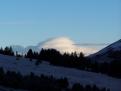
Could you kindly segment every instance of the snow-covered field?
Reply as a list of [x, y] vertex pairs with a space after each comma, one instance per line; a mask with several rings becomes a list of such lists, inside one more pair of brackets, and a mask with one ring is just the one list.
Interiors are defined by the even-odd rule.
[[53, 76], [58, 78], [63, 77], [67, 77], [71, 85], [75, 83], [79, 83], [83, 85], [90, 84], [95, 84], [100, 87], [104, 87], [112, 89], [110, 90], [113, 91], [121, 91], [121, 79], [111, 78], [113, 77], [108, 77], [108, 76], [97, 73], [82, 71], [76, 69], [60, 67], [50, 65], [46, 62], [44, 62], [38, 66], [35, 65], [35, 62], [31, 62], [27, 59], [25, 59], [21, 58], [20, 60], [16, 60], [16, 57], [13, 57], [0, 55], [0, 67], [2, 67], [6, 70], [4, 71], [8, 70], [13, 71], [20, 72], [24, 75], [30, 74], [30, 72], [32, 72], [36, 74], [37, 75], [42, 75], [40, 74], [49, 75], [53, 75]]

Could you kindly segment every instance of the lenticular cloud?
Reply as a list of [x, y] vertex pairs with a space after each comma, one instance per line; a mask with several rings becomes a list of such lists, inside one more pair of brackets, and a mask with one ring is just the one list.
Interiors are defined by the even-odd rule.
[[62, 53], [66, 52], [71, 53], [76, 51], [78, 53], [82, 52], [86, 55], [96, 52], [96, 50], [92, 48], [89, 48], [75, 45], [75, 43], [70, 39], [66, 37], [61, 37], [57, 38], [53, 38], [43, 42], [39, 45], [42, 45], [38, 48], [50, 49], [51, 48], [56, 49]]

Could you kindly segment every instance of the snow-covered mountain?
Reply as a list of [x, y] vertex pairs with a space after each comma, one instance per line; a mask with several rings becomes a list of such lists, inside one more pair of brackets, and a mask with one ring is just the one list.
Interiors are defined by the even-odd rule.
[[[89, 56], [91, 58], [94, 60], [96, 60], [102, 62], [106, 61], [107, 62], [115, 59], [117, 58], [111, 58], [110, 55], [111, 53], [115, 53], [120, 51], [121, 53], [121, 39], [117, 41], [104, 48], [98, 52]], [[121, 54], [120, 53], [120, 55], [121, 55]]]
[[78, 53], [82, 52], [86, 55], [88, 55], [96, 52], [97, 50], [96, 49], [85, 46], [76, 45], [76, 43], [74, 41], [67, 37], [57, 37], [55, 38], [51, 38], [37, 44], [38, 45], [33, 46], [29, 46], [24, 48], [25, 47], [19, 46], [14, 46], [16, 45], [12, 46], [12, 47], [15, 52], [18, 51], [20, 53], [25, 53], [30, 49], [32, 49], [34, 51], [39, 51], [42, 49], [40, 48], [48, 49], [52, 49], [50, 48], [55, 49], [61, 52], [62, 53], [66, 52], [71, 53], [76, 51]]
[[0, 55], [0, 67], [3, 67], [5, 71], [14, 71], [19, 72], [23, 75], [27, 75], [31, 73], [29, 72], [32, 72], [37, 75], [39, 75], [43, 74], [48, 76], [52, 75], [57, 78], [67, 77], [69, 81], [70, 85], [70, 86], [74, 84], [75, 83], [79, 83], [83, 85], [91, 84], [90, 85], [96, 84], [97, 86], [102, 88], [103, 87], [110, 88], [111, 90], [112, 91], [121, 91], [120, 84], [121, 86], [121, 79], [120, 79], [109, 77], [105, 75], [99, 73], [95, 73], [91, 72], [83, 71], [71, 68], [60, 67], [51, 65], [48, 63], [43, 61], [40, 65], [37, 66], [36, 67], [34, 59], [31, 63], [29, 60], [30, 59], [20, 58], [19, 61], [15, 59], [17, 58], [15, 57], [8, 56], [2, 55]]

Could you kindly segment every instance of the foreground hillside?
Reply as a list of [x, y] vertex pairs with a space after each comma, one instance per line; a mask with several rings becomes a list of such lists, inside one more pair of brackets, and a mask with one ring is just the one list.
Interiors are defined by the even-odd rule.
[[18, 89], [19, 90], [16, 89], [4, 87], [0, 86], [0, 91], [26, 91], [28, 90], [24, 90]]
[[20, 72], [24, 75], [30, 74], [30, 72], [32, 72], [37, 75], [43, 74], [45, 75], [49, 75], [47, 76], [53, 75], [55, 77], [59, 78], [63, 77], [67, 77], [69, 81], [71, 84], [72, 86], [75, 83], [80, 83], [84, 85], [91, 84], [95, 84], [100, 87], [104, 87], [112, 89], [110, 90], [112, 91], [121, 91], [120, 85], [121, 83], [121, 79], [111, 78], [113, 77], [108, 77], [108, 76], [97, 73], [82, 71], [75, 69], [60, 67], [50, 65], [46, 62], [42, 62], [40, 65], [36, 66], [34, 60], [32, 61], [34, 62], [30, 62], [29, 59], [26, 59], [22, 58], [18, 60], [16, 60], [16, 57], [12, 57], [8, 56], [0, 55], [0, 67], [3, 67], [5, 70], [6, 72], [7, 70], [12, 71]]

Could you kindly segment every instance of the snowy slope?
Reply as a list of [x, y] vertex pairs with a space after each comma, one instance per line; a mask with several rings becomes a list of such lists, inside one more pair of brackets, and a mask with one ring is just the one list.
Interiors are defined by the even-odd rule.
[[66, 77], [68, 78], [70, 83], [71, 83], [71, 85], [78, 82], [84, 85], [89, 84], [93, 84], [91, 85], [95, 84], [100, 87], [106, 87], [111, 89], [111, 91], [121, 91], [121, 87], [120, 89], [121, 83], [121, 79], [111, 78], [113, 77], [108, 77], [108, 76], [96, 73], [89, 72], [77, 70], [77, 69], [66, 68], [62, 67], [58, 67], [50, 65], [49, 64], [45, 62], [39, 65], [40, 66], [36, 66], [33, 64], [35, 64], [34, 62], [30, 62], [26, 59], [21, 58], [20, 60], [16, 60], [16, 58], [14, 57], [12, 57], [0, 55], [0, 67], [2, 67], [6, 70], [14, 71], [19, 72], [21, 72], [23, 75], [30, 74], [30, 72], [32, 72], [36, 74], [37, 75], [42, 75], [40, 74], [49, 75], [53, 75], [53, 76], [58, 78], [62, 77]]
[[121, 39], [117, 41], [118, 42], [113, 43], [100, 51], [96, 53], [96, 55], [101, 54], [103, 54], [109, 52], [110, 50], [117, 51], [121, 50]]
[[92, 58], [92, 59], [100, 62], [103, 61], [104, 63], [104, 61], [108, 62], [106, 61], [111, 61], [112, 59], [108, 57], [108, 55], [111, 51], [115, 52], [116, 51], [121, 51], [121, 39], [119, 40], [104, 48], [98, 52], [94, 54], [87, 56], [91, 58]]
[[27, 91], [29, 90], [25, 90], [17, 89], [9, 88], [1, 86], [0, 87], [0, 91]]

